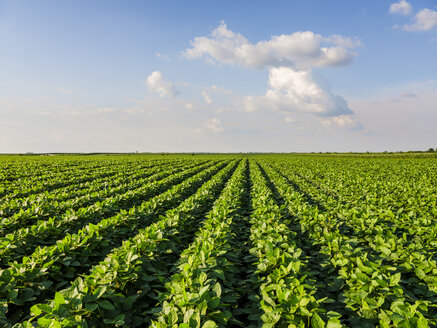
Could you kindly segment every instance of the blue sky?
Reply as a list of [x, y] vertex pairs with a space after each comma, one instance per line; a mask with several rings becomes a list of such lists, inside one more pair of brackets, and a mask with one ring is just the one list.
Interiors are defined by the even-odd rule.
[[319, 1], [128, 1], [0, 1], [0, 152], [176, 151], [370, 151], [424, 149], [437, 146], [437, 64], [437, 3], [433, 1]]

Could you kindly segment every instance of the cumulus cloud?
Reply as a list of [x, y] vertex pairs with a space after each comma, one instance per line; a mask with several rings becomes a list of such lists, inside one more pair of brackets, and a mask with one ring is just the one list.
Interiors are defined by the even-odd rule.
[[389, 13], [393, 14], [408, 15], [412, 14], [412, 8], [411, 4], [404, 0], [400, 0], [400, 1], [396, 3], [392, 3], [390, 6]]
[[[344, 98], [332, 92], [330, 84], [317, 74], [313, 72], [313, 68], [320, 67], [334, 67], [349, 64], [353, 59], [355, 54], [351, 49], [362, 45], [359, 39], [333, 35], [327, 37], [308, 31], [273, 36], [268, 40], [251, 43], [244, 36], [229, 29], [223, 21], [219, 26], [213, 30], [210, 36], [200, 36], [191, 41], [191, 48], [185, 50], [184, 55], [188, 58], [203, 58], [215, 62], [255, 69], [261, 69], [265, 68], [269, 70], [269, 88], [264, 96], [248, 96], [241, 100], [240, 104], [245, 112], [253, 112], [262, 108], [273, 108], [283, 112], [304, 112], [319, 116], [333, 116], [354, 114]], [[209, 103], [207, 96], [203, 93], [205, 100]]]
[[252, 112], [265, 107], [272, 107], [282, 112], [303, 112], [313, 114], [319, 116], [325, 116], [348, 115], [354, 113], [348, 106], [347, 102], [343, 97], [333, 94], [330, 84], [321, 77], [310, 70], [298, 70], [288, 67], [270, 68], [269, 79], [269, 88], [264, 96], [258, 97], [248, 96], [243, 102], [246, 111]]
[[172, 82], [166, 82], [163, 77], [161, 72], [159, 71], [153, 71], [147, 78], [147, 79], [146, 83], [148, 88], [151, 92], [155, 92], [159, 94], [160, 97], [171, 96], [169, 97], [175, 98], [179, 93], [179, 92], [174, 86]]
[[266, 97], [281, 106], [280, 110], [289, 111], [299, 111], [308, 112], [324, 116], [329, 116], [349, 114], [353, 113], [348, 107], [346, 100], [342, 97], [333, 94], [330, 85], [319, 76], [313, 73], [309, 70], [295, 70], [288, 67], [270, 68], [269, 81], [270, 89], [266, 92]]
[[213, 102], [210, 96], [206, 91], [202, 91], [201, 93], [205, 101], [209, 104], [211, 104]]
[[[417, 12], [414, 16], [411, 23], [400, 26], [396, 25], [393, 27], [402, 29], [406, 31], [415, 32], [424, 31], [428, 31], [432, 29], [437, 26], [437, 11], [432, 9], [425, 8]], [[408, 2], [404, 0], [400, 0], [399, 2], [391, 4], [389, 12], [393, 14], [399, 14], [403, 15], [408, 16], [413, 14], [412, 6]]]
[[223, 131], [222, 121], [217, 118], [212, 118], [203, 123], [203, 127], [212, 132], [217, 133]]
[[432, 29], [437, 26], [437, 12], [436, 10], [428, 9], [424, 9], [420, 10], [414, 17], [413, 23], [404, 25], [402, 28], [407, 31], [417, 32], [420, 31], [427, 31]]
[[[299, 68], [338, 66], [347, 64], [352, 61], [355, 54], [348, 49], [351, 43], [355, 44], [357, 42], [344, 42], [339, 46], [339, 37], [332, 39], [323, 37], [310, 31], [298, 32], [276, 36], [272, 36], [269, 41], [261, 41], [255, 44], [249, 42], [243, 35], [234, 32], [228, 29], [226, 24], [223, 21], [217, 28], [213, 30], [210, 37], [203, 36], [194, 38], [191, 42], [192, 47], [184, 51], [184, 55], [189, 59], [204, 57], [220, 63], [243, 66], [249, 68], [259, 68], [283, 66], [293, 66]], [[329, 44], [334, 44], [334, 46], [323, 46], [324, 43]]]

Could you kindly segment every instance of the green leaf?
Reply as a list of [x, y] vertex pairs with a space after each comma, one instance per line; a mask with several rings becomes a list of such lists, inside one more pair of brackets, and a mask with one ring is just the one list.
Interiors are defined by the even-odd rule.
[[213, 272], [214, 275], [218, 278], [219, 278], [224, 281], [225, 279], [226, 281], [224, 273], [222, 269], [215, 269]]
[[259, 263], [257, 266], [258, 269], [262, 272], [263, 272], [267, 270], [267, 264], [263, 263]]
[[61, 293], [56, 292], [55, 297], [55, 304], [58, 305], [65, 304], [66, 302], [64, 298]]
[[401, 279], [401, 273], [397, 273], [393, 275], [390, 278], [390, 286], [393, 286], [398, 284]]
[[189, 321], [191, 317], [194, 312], [194, 309], [188, 309], [184, 314], [184, 323], [189, 323]]
[[33, 305], [30, 310], [32, 314], [32, 315], [37, 316], [41, 314], [42, 312], [38, 305], [38, 304], [34, 305]]
[[86, 303], [85, 306], [86, 310], [90, 312], [92, 312], [96, 310], [98, 306], [98, 304], [96, 303]]
[[215, 292], [216, 296], [220, 297], [222, 293], [222, 291], [220, 283], [219, 284], [218, 282], [214, 285], [213, 290]]
[[98, 303], [100, 307], [104, 308], [102, 309], [110, 310], [114, 310], [115, 308], [113, 304], [107, 300], [104, 300]]
[[220, 298], [218, 297], [213, 297], [212, 299], [208, 301], [208, 308], [212, 309], [216, 309], [220, 304]]
[[424, 271], [420, 268], [416, 268], [415, 271], [416, 276], [420, 279], [422, 279], [426, 278], [426, 275]]
[[199, 281], [202, 285], [207, 279], [207, 274], [204, 272], [202, 272], [199, 276]]
[[96, 289], [95, 293], [97, 298], [99, 298], [105, 293], [107, 288], [106, 286], [101, 286], [103, 287], [98, 287], [100, 288]]
[[199, 304], [198, 303], [196, 310], [201, 313], [199, 314], [202, 316], [206, 314], [208, 307], [208, 301], [204, 300]]
[[391, 253], [390, 249], [384, 246], [380, 246], [379, 249], [384, 255], [389, 256]]
[[56, 319], [48, 319], [43, 317], [38, 319], [38, 324], [43, 327], [52, 328], [60, 328], [62, 327], [60, 322], [56, 321]]
[[370, 274], [372, 273], [372, 269], [371, 269], [363, 264], [363, 263], [360, 258], [357, 258], [357, 264], [360, 270], [363, 272]]
[[175, 309], [171, 309], [170, 313], [169, 314], [169, 323], [172, 325], [176, 324], [178, 320], [178, 315], [176, 310]]
[[268, 292], [262, 291], [262, 296], [264, 301], [271, 305], [271, 306], [275, 308], [276, 306], [276, 304], [273, 299], [271, 299], [269, 295], [266, 293]]
[[340, 320], [337, 318], [331, 318], [328, 320], [327, 327], [328, 328], [342, 328], [342, 326]]
[[423, 316], [421, 317], [417, 320], [417, 328], [429, 328], [428, 322]]
[[281, 317], [280, 313], [271, 311], [272, 312], [266, 312], [260, 317], [261, 319], [264, 323], [262, 327], [268, 327], [270, 323], [272, 328], [276, 322], [277, 323], [280, 319]]
[[340, 328], [342, 327], [340, 319], [341, 315], [340, 313], [332, 311], [329, 311], [327, 314], [328, 321], [327, 326], [327, 328]]
[[426, 276], [424, 279], [425, 282], [429, 285], [433, 286], [437, 286], [437, 277], [430, 276]]
[[214, 322], [215, 321], [210, 320], [206, 321], [202, 326], [202, 328], [214, 328], [219, 326]]
[[189, 322], [190, 328], [200, 328], [200, 325], [201, 321], [199, 312], [195, 312], [190, 318]]
[[311, 319], [311, 327], [318, 328], [323, 328], [325, 327], [325, 323], [320, 317], [317, 313], [313, 313]]

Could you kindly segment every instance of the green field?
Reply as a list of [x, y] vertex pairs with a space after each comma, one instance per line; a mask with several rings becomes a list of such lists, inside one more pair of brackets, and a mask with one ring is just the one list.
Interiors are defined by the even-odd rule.
[[43, 156], [0, 156], [0, 327], [253, 327], [437, 327], [437, 158], [431, 154], [384, 155], [366, 154], [312, 154], [140, 155]]

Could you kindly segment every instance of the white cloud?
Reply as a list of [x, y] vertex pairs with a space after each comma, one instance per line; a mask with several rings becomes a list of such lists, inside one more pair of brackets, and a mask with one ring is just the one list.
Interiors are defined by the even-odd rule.
[[203, 123], [203, 127], [210, 131], [215, 132], [213, 133], [218, 133], [224, 130], [223, 129], [222, 123], [219, 119], [215, 118], [212, 118]]
[[390, 6], [389, 13], [393, 14], [408, 15], [412, 14], [412, 8], [411, 4], [404, 0], [400, 0], [400, 1], [396, 3], [392, 3]]
[[[243, 111], [252, 112], [265, 108], [274, 109], [285, 112], [302, 112], [320, 116], [333, 116], [354, 114], [344, 98], [333, 93], [330, 84], [311, 70], [316, 67], [332, 67], [345, 65], [351, 62], [356, 54], [349, 50], [362, 45], [359, 39], [335, 35], [324, 37], [309, 31], [273, 36], [268, 40], [251, 43], [243, 35], [231, 31], [223, 21], [208, 37], [204, 36], [194, 38], [191, 42], [192, 47], [184, 51], [184, 55], [190, 59], [202, 57], [215, 62], [257, 69], [267, 68], [269, 72], [269, 89], [264, 96], [248, 96], [240, 100], [240, 104]], [[206, 101], [210, 103], [209, 93], [201, 92]]]
[[193, 109], [193, 104], [191, 103], [186, 103], [185, 106], [185, 108], [189, 110]]
[[[191, 42], [192, 48], [184, 50], [184, 55], [190, 59], [202, 57], [211, 59], [214, 61], [234, 65], [238, 65], [249, 68], [257, 68], [285, 66], [291, 66], [300, 68], [317, 67], [338, 66], [347, 64], [352, 61], [355, 54], [347, 49], [351, 44], [356, 44], [357, 41], [353, 42], [344, 42], [340, 47], [339, 42], [340, 36], [333, 39], [325, 38], [310, 31], [298, 32], [277, 36], [273, 36], [267, 41], [261, 41], [255, 44], [250, 43], [242, 34], [235, 33], [227, 28], [226, 24], [223, 21], [212, 33], [210, 37], [203, 36], [194, 38]], [[324, 43], [335, 45], [330, 47], [321, 45]]]
[[166, 82], [163, 77], [161, 72], [159, 71], [153, 71], [147, 78], [147, 82], [146, 82], [149, 90], [153, 92], [159, 93], [159, 97], [163, 97], [167, 95], [173, 98], [175, 98], [179, 93], [179, 92], [174, 86], [172, 82]]
[[437, 26], [437, 11], [430, 9], [426, 9], [426, 8], [421, 10], [415, 15], [413, 23], [405, 25], [402, 28], [403, 30], [415, 32], [420, 31], [427, 31]]
[[362, 124], [355, 119], [349, 116], [341, 115], [343, 116], [338, 116], [327, 119], [322, 119], [321, 121], [322, 125], [326, 126], [327, 127], [332, 127], [346, 128], [350, 130], [363, 130], [364, 128]]
[[320, 76], [308, 70], [298, 70], [288, 67], [270, 68], [269, 79], [270, 89], [266, 92], [265, 96], [257, 97], [250, 96], [243, 100], [246, 111], [251, 112], [264, 107], [272, 107], [277, 110], [284, 112], [301, 112], [313, 114], [319, 116], [325, 116], [348, 115], [354, 113], [348, 106], [346, 101], [343, 97], [333, 94], [331, 90], [331, 86]]
[[211, 104], [213, 102], [210, 96], [206, 91], [202, 91], [201, 93], [205, 101], [209, 104]]
[[274, 101], [284, 96], [286, 97], [288, 106], [292, 111], [297, 110], [323, 115], [332, 115], [351, 114], [352, 112], [348, 107], [346, 101], [340, 96], [332, 94], [330, 85], [320, 77], [307, 70], [300, 70], [298, 71], [288, 67], [270, 68], [269, 78], [269, 82], [271, 89], [267, 91], [267, 97]]
[[285, 122], [289, 124], [297, 123], [296, 122], [296, 120], [288, 116], [285, 118]]
[[[428, 31], [432, 29], [437, 26], [437, 11], [432, 9], [425, 8], [416, 13], [413, 18], [412, 23], [403, 25], [404, 26], [395, 25], [394, 28], [400, 28], [406, 31], [416, 32], [421, 31]], [[399, 2], [391, 4], [389, 12], [392, 14], [398, 14], [407, 16], [413, 14], [413, 12], [411, 4], [404, 0], [400, 0]]]

